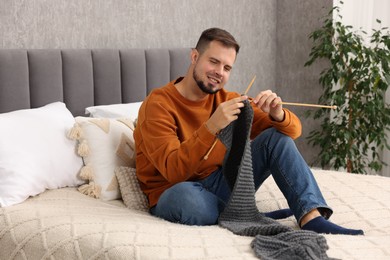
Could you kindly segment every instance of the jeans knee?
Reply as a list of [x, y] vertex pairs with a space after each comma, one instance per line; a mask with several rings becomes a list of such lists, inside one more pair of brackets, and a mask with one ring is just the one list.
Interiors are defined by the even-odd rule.
[[269, 145], [267, 146], [274, 146], [275, 144], [290, 145], [295, 145], [295, 144], [292, 138], [280, 132], [274, 128], [268, 128], [259, 135], [255, 140], [258, 138], [259, 138], [260, 144], [264, 143], [268, 143]]
[[280, 132], [275, 130], [275, 136], [279, 143], [281, 143], [283, 145], [295, 145], [295, 144], [292, 138], [287, 135], [284, 134]]
[[218, 198], [213, 194], [204, 189], [204, 188], [200, 183], [194, 182], [184, 182], [175, 185], [163, 193], [159, 200], [155, 210], [155, 215], [163, 218], [169, 221], [190, 225], [211, 225], [216, 224], [219, 216], [218, 205]]

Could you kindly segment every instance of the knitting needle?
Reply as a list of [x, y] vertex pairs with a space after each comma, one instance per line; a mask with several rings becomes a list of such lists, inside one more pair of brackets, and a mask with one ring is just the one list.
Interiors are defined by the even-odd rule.
[[331, 106], [333, 105], [325, 105], [311, 104], [301, 103], [285, 102], [280, 102], [279, 104], [285, 105], [300, 106], [311, 107], [326, 108], [333, 109], [337, 109], [337, 106], [335, 105]]
[[215, 146], [217, 142], [218, 138], [216, 138], [211, 147], [204, 157], [204, 160], [207, 160], [211, 152]]
[[249, 90], [252, 86], [255, 80], [256, 76], [257, 75], [255, 75], [250, 83], [247, 88], [245, 92], [244, 93], [245, 96], [247, 94]]
[[[337, 109], [337, 106], [333, 105], [334, 106], [325, 105], [311, 104], [301, 103], [285, 102], [281, 102], [278, 104], [287, 105], [298, 106], [313, 107], [326, 108], [333, 109]], [[243, 95], [246, 95], [252, 86], [255, 80], [256, 76], [256, 74], [248, 86], [246, 90]], [[251, 102], [252, 100], [248, 101]]]
[[[286, 105], [298, 106], [311, 107], [326, 108], [333, 109], [337, 109], [337, 106], [335, 105], [331, 106], [333, 105], [323, 105], [313, 104], [301, 103], [285, 102], [279, 102], [279, 104]], [[249, 100], [249, 102], [251, 102], [254, 100]]]

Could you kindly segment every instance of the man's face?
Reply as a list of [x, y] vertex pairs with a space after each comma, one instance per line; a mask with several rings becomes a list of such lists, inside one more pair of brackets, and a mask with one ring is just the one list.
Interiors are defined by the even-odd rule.
[[200, 89], [205, 93], [209, 94], [213, 94], [217, 92], [224, 87], [224, 86], [228, 81], [232, 68], [236, 58], [236, 52], [234, 48], [229, 48], [216, 41], [212, 41], [207, 49], [201, 54], [196, 55], [194, 63], [193, 77], [197, 84]]

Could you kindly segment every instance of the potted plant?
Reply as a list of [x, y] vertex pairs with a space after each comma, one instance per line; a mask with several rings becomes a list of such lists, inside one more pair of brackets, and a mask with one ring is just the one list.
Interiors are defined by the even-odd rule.
[[390, 37], [386, 27], [371, 31], [370, 42], [365, 42], [360, 33], [368, 35], [363, 31], [352, 31], [352, 26], [346, 26], [340, 20], [336, 21], [332, 18], [336, 15], [341, 19], [339, 7], [335, 6], [324, 19], [323, 26], [310, 34], [313, 44], [308, 60], [304, 66], [308, 66], [321, 59], [326, 59], [328, 66], [320, 74], [319, 81], [323, 90], [318, 102], [337, 106], [337, 110], [321, 109], [308, 111], [307, 116], [321, 121], [321, 129], [311, 131], [308, 136], [309, 144], [320, 147], [320, 152], [317, 158], [322, 167], [330, 167], [336, 170], [341, 169], [355, 173], [367, 173], [368, 169], [379, 171], [385, 163], [381, 160], [380, 156], [382, 149], [390, 149], [385, 132], [390, 130], [390, 105], [385, 102], [385, 95], [390, 83]]

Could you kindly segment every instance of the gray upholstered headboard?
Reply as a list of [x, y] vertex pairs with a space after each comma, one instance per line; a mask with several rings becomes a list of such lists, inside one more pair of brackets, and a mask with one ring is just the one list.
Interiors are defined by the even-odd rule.
[[86, 107], [94, 105], [101, 105], [142, 101], [152, 89], [163, 85], [177, 77], [185, 74], [189, 63], [189, 48], [178, 48], [174, 49], [45, 49], [0, 49], [0, 113], [21, 109], [39, 107], [55, 101], [63, 101], [74, 116], [83, 115]]

